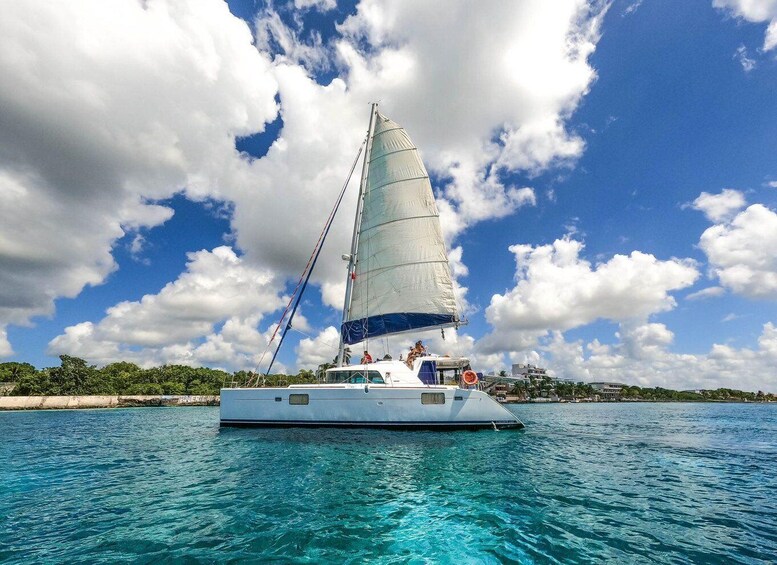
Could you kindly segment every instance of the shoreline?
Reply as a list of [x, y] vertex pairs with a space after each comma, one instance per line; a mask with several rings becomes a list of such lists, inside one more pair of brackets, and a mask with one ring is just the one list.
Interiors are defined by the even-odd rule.
[[0, 411], [37, 410], [86, 409], [111, 408], [148, 407], [199, 406], [218, 406], [221, 398], [217, 395], [76, 395], [74, 396], [0, 396]]
[[723, 404], [774, 404], [774, 401], [764, 400], [753, 400], [735, 399], [727, 400], [709, 399], [701, 400], [683, 399], [679, 400], [667, 399], [634, 399], [632, 400], [610, 400], [588, 401], [539, 401], [525, 400], [500, 402], [503, 404], [534, 404], [538, 405], [549, 404], [631, 404], [654, 403], [698, 403], [702, 404], [706, 403]]

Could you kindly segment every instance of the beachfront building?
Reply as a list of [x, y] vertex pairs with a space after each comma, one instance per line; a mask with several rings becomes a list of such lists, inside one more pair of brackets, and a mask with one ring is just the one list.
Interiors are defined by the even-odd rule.
[[606, 382], [591, 382], [590, 385], [601, 400], [619, 400], [623, 387], [628, 386], [622, 383]]
[[542, 380], [546, 378], [550, 378], [545, 369], [529, 364], [513, 364], [511, 372], [513, 377], [530, 381], [538, 380]]

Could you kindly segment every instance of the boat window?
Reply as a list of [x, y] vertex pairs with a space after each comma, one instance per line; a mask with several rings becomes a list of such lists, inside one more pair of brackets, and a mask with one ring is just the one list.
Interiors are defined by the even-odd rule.
[[349, 377], [349, 372], [345, 371], [328, 371], [326, 374], [326, 383], [337, 383], [341, 382]]
[[436, 363], [433, 361], [424, 361], [421, 366], [419, 370], [418, 377], [424, 384], [431, 385], [437, 384], [436, 379]]
[[309, 405], [309, 394], [289, 394], [289, 405]]
[[384, 380], [379, 372], [374, 370], [366, 371], [330, 371], [326, 373], [326, 383], [342, 383], [361, 384], [369, 382], [372, 383], [384, 383]]
[[367, 376], [370, 383], [374, 383], [383, 384], [384, 380], [381, 374], [377, 371], [371, 371], [373, 370], [369, 371], [368, 372]]
[[439, 404], [445, 404], [445, 394], [441, 392], [442, 393], [421, 393], [421, 401], [422, 405]]

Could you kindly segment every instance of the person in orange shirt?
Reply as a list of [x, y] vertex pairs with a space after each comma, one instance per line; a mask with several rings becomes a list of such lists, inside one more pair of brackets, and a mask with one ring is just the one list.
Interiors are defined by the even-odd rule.
[[365, 350], [363, 356], [360, 361], [360, 364], [366, 364], [374, 362], [371, 356], [367, 350]]

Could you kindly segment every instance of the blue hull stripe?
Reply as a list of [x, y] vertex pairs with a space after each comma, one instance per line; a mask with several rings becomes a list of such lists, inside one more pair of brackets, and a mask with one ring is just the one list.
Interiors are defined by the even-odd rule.
[[374, 338], [382, 335], [438, 326], [452, 324], [458, 321], [454, 315], [429, 314], [421, 313], [392, 313], [394, 314], [379, 315], [344, 323], [341, 328], [342, 336], [345, 344], [353, 344], [362, 341], [368, 337]]

